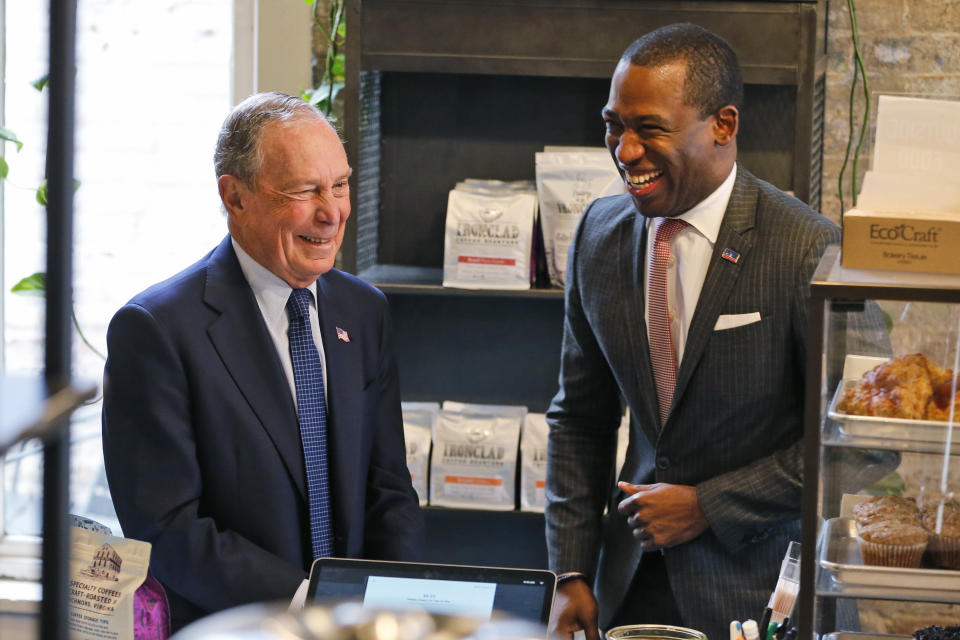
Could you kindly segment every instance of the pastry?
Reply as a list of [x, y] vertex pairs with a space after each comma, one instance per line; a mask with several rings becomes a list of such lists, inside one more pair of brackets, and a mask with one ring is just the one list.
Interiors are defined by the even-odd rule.
[[880, 566], [910, 568], [916, 568], [920, 566], [924, 551], [927, 546], [927, 533], [920, 525], [907, 522], [877, 522], [858, 527], [858, 542], [864, 564]]
[[840, 411], [853, 415], [877, 416], [916, 420], [932, 420], [945, 421], [949, 418], [952, 398], [956, 413], [960, 416], [960, 392], [956, 391], [953, 370], [941, 368], [922, 354], [910, 354], [892, 359], [866, 372], [856, 384], [844, 389], [837, 407]]
[[960, 569], [960, 503], [954, 500], [944, 501], [939, 531], [937, 531], [937, 522], [939, 507], [939, 501], [926, 505], [923, 511], [922, 525], [928, 531], [928, 540], [927, 555], [931, 563], [937, 566], [952, 569]]

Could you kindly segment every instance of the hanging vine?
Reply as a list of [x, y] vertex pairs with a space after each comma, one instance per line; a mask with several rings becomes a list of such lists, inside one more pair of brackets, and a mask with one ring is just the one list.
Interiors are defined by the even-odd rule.
[[859, 157], [865, 140], [870, 114], [871, 101], [869, 84], [861, 51], [855, 4], [854, 0], [847, 0], [849, 12], [854, 50], [853, 55], [854, 67], [849, 99], [848, 137], [844, 158], [838, 177], [838, 195], [840, 203], [840, 219], [842, 225], [843, 215], [845, 210], [844, 201], [843, 179], [850, 157], [853, 145], [855, 125], [854, 114], [854, 108], [858, 78], [862, 80], [864, 99], [865, 105], [857, 142], [853, 155], [851, 185], [851, 199], [854, 207], [857, 203], [857, 178], [859, 170]]
[[315, 87], [304, 91], [303, 98], [315, 106], [336, 124], [342, 120], [342, 114], [338, 113], [337, 96], [344, 87], [345, 79], [345, 40], [346, 32], [345, 9], [346, 0], [303, 0], [312, 7], [313, 24], [315, 29], [325, 40], [325, 54], [322, 65], [318, 65], [321, 71], [319, 81]]

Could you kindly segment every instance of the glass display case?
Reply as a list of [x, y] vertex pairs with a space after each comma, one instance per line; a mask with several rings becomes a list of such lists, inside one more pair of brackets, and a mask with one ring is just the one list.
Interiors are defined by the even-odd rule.
[[[960, 624], [960, 513], [950, 515], [960, 491], [960, 397], [955, 373], [960, 369], [960, 276], [854, 270], [841, 267], [839, 246], [829, 246], [812, 280], [808, 335], [805, 435], [803, 529], [800, 596], [795, 614], [800, 638], [858, 639], [910, 637], [915, 630], [931, 625]], [[886, 492], [909, 500], [884, 499], [885, 507], [856, 505]], [[882, 525], [871, 525], [871, 513], [882, 521]]]

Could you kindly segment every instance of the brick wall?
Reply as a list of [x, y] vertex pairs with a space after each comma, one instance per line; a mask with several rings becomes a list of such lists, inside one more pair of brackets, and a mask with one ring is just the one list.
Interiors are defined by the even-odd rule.
[[[858, 0], [855, 4], [861, 51], [872, 93], [905, 93], [943, 99], [960, 97], [960, 0]], [[822, 211], [834, 220], [839, 220], [840, 204], [837, 192], [837, 180], [848, 138], [849, 98], [853, 72], [853, 48], [851, 22], [847, 2], [835, 0], [830, 3], [828, 34], [827, 87], [825, 124], [823, 192]], [[865, 631], [911, 634], [915, 629], [931, 624], [960, 624], [960, 606], [876, 601], [860, 601], [861, 622]], [[906, 455], [899, 471], [906, 481], [910, 492], [917, 493], [919, 484], [936, 485], [929, 464], [939, 470], [939, 460], [931, 461], [929, 456]], [[859, 171], [859, 180], [868, 167], [876, 118], [874, 100]], [[852, 206], [850, 191], [852, 167], [848, 165], [844, 180], [844, 202], [847, 210]], [[863, 89], [859, 85], [855, 97], [854, 111], [859, 128], [864, 102]], [[909, 340], [910, 344], [894, 344], [898, 354], [925, 349]], [[896, 327], [892, 336], [896, 342], [909, 327]], [[942, 306], [929, 313], [943, 312]]]
[[[960, 98], [960, 0], [856, 0], [855, 7], [861, 49], [871, 93], [906, 93], [938, 98]], [[840, 204], [837, 192], [837, 180], [848, 138], [849, 99], [854, 67], [852, 33], [848, 3], [844, 0], [834, 0], [829, 3], [827, 78], [822, 211], [834, 220], [839, 220]], [[874, 100], [867, 138], [861, 157], [858, 182], [868, 166], [875, 121], [875, 104]], [[858, 131], [864, 104], [862, 85], [858, 83], [854, 108]], [[844, 202], [847, 209], [851, 208], [851, 165], [847, 166], [844, 181]]]

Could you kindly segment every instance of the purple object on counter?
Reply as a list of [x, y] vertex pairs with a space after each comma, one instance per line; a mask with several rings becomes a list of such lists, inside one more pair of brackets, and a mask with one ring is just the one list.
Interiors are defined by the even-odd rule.
[[163, 587], [148, 570], [146, 579], [136, 591], [134, 597], [134, 640], [167, 640], [170, 635], [170, 617], [168, 601]]

